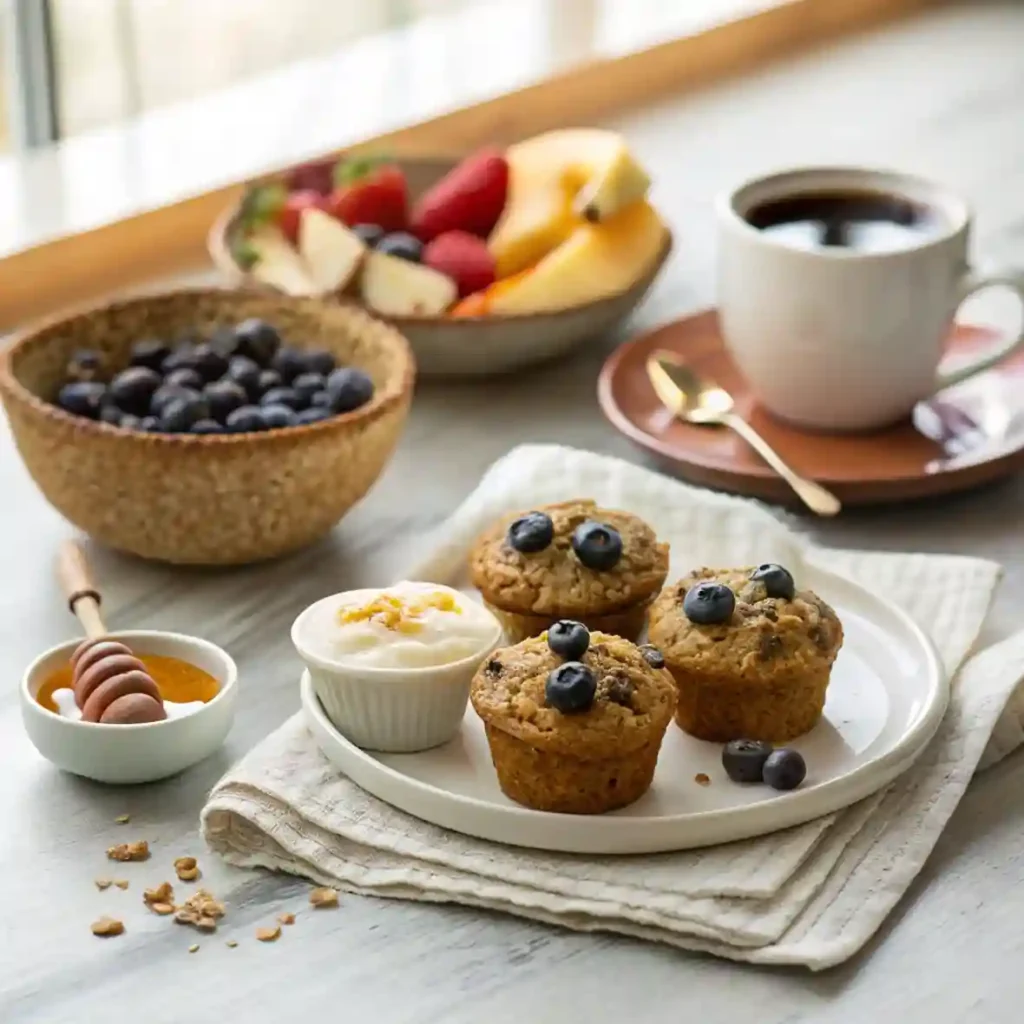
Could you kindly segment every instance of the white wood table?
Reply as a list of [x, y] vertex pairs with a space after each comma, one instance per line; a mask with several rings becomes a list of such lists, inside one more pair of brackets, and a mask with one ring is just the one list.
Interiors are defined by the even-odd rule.
[[[853, 1024], [868, 1020], [994, 1023], [1021, 1020], [1024, 899], [1019, 855], [1024, 843], [1024, 758], [1012, 758], [973, 784], [923, 873], [872, 947], [856, 961], [822, 975], [745, 967], [606, 936], [581, 935], [465, 909], [346, 897], [338, 910], [303, 914], [276, 945], [258, 944], [253, 933], [285, 910], [305, 911], [307, 886], [296, 880], [225, 869], [202, 850], [196, 820], [204, 795], [225, 768], [296, 709], [298, 664], [286, 634], [293, 616], [316, 595], [390, 578], [402, 553], [461, 500], [491, 461], [521, 441], [558, 441], [638, 459], [595, 408], [595, 376], [612, 339], [581, 357], [530, 375], [470, 386], [422, 384], [401, 449], [372, 495], [318, 548], [270, 566], [226, 572], [179, 571], [93, 550], [110, 624], [196, 631], [231, 649], [240, 664], [244, 693], [236, 726], [222, 755], [165, 784], [114, 791], [58, 774], [37, 756], [22, 733], [15, 692], [21, 670], [36, 652], [75, 631], [51, 574], [53, 552], [69, 529], [34, 490], [5, 432], [0, 438], [0, 658], [5, 684], [0, 693], [0, 889], [5, 927], [0, 938], [0, 1020], [7, 1024], [90, 1024], [94, 1021], [332, 1020], [410, 1022], [676, 1021]], [[976, 247], [996, 260], [1024, 257], [1024, 5], [976, 3], [934, 14], [622, 119], [655, 174], [657, 200], [677, 230], [678, 252], [635, 328], [704, 306], [712, 299], [713, 227], [708, 202], [715, 191], [750, 173], [786, 164], [842, 160], [895, 166], [935, 176], [962, 190], [978, 209]], [[805, 524], [820, 540], [849, 546], [962, 552], [999, 559], [1008, 569], [986, 636], [991, 640], [1022, 624], [1024, 549], [1021, 540], [1024, 477], [946, 501], [847, 514], [836, 522]], [[216, 938], [199, 938], [143, 910], [140, 890], [173, 875], [171, 861], [184, 853], [198, 855], [210, 888], [231, 906]], [[112, 871], [103, 853], [115, 841], [150, 839], [155, 854], [149, 863]], [[91, 936], [88, 924], [104, 912], [125, 918], [128, 934], [105, 942]], [[128, 891], [94, 889], [98, 876], [130, 878]]]

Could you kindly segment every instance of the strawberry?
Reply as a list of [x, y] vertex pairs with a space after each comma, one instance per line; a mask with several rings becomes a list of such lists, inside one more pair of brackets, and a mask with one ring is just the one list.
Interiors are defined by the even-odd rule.
[[334, 189], [333, 173], [335, 164], [334, 160], [319, 160], [298, 165], [290, 169], [286, 174], [284, 180], [289, 191], [303, 191], [310, 190], [326, 196]]
[[460, 230], [484, 238], [492, 231], [504, 208], [508, 192], [509, 174], [508, 163], [500, 150], [489, 148], [468, 157], [425, 193], [414, 207], [411, 222], [412, 232], [426, 242], [448, 231]]
[[407, 183], [403, 172], [397, 165], [377, 160], [341, 160], [336, 167], [334, 175], [336, 187], [329, 197], [329, 211], [350, 228], [358, 224], [376, 224], [386, 232], [404, 230], [408, 225], [408, 211]]
[[487, 288], [495, 279], [495, 261], [484, 241], [469, 232], [455, 230], [440, 234], [427, 244], [422, 255], [423, 264], [448, 276], [456, 282], [459, 296], [464, 297]]
[[294, 246], [298, 244], [299, 227], [303, 212], [307, 209], [313, 208], [326, 209], [326, 198], [317, 192], [308, 189], [289, 193], [285, 198], [277, 216], [277, 222], [282, 232]]

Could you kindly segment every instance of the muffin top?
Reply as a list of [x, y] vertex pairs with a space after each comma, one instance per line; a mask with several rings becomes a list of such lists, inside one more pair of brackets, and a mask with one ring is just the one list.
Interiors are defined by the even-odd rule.
[[490, 603], [506, 611], [524, 614], [579, 616], [609, 614], [649, 598], [663, 585], [668, 569], [668, 545], [658, 542], [651, 527], [632, 513], [600, 508], [591, 500], [576, 500], [507, 515], [482, 534], [470, 555], [472, 581]]
[[[581, 760], [597, 760], [621, 756], [640, 749], [664, 731], [676, 705], [675, 688], [660, 653], [650, 646], [638, 647], [627, 640], [597, 631], [591, 634], [584, 654], [568, 658], [552, 649], [552, 636], [567, 627], [586, 638], [586, 629], [578, 622], [559, 622], [548, 632], [494, 652], [475, 674], [471, 690], [471, 704], [485, 723], [539, 749], [569, 755]], [[580, 668], [587, 670], [581, 687]], [[577, 650], [562, 649], [574, 656]]]
[[792, 576], [782, 566], [768, 565], [734, 569], [698, 569], [662, 591], [650, 608], [649, 639], [661, 649], [670, 664], [683, 669], [769, 683], [778, 678], [831, 665], [843, 641], [843, 628], [833, 609], [812, 591], [796, 589]]

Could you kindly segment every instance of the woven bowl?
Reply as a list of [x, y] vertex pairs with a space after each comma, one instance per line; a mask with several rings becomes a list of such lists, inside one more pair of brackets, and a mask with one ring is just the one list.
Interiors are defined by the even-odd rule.
[[[410, 404], [416, 369], [407, 342], [396, 330], [356, 309], [314, 300], [206, 289], [178, 291], [114, 303], [50, 322], [20, 335], [0, 356], [0, 392], [18, 449], [32, 477], [50, 503], [70, 521], [104, 545], [143, 557], [178, 564], [216, 565], [241, 564], [275, 557], [299, 548], [325, 535], [372, 486], [394, 450]], [[232, 325], [250, 317], [259, 317], [275, 325], [291, 345], [329, 349], [341, 363], [359, 366], [372, 377], [376, 390], [372, 401], [354, 412], [308, 425], [245, 435], [165, 435], [136, 432], [70, 415], [44, 399], [55, 395], [72, 351], [89, 347], [107, 355], [113, 365], [126, 365], [131, 344], [142, 337], [171, 337]]]
[[[408, 338], [416, 358], [419, 374], [434, 376], [479, 376], [510, 372], [563, 356], [589, 339], [598, 337], [626, 319], [645, 297], [672, 250], [672, 238], [667, 233], [664, 247], [648, 273], [626, 290], [606, 298], [549, 313], [458, 318], [438, 317], [387, 317]], [[238, 226], [239, 205], [225, 210], [208, 233], [208, 250], [215, 265], [232, 285], [271, 290], [245, 272], [233, 259], [230, 242]], [[453, 160], [401, 159], [397, 162], [406, 175], [411, 198], [415, 199], [453, 167]]]

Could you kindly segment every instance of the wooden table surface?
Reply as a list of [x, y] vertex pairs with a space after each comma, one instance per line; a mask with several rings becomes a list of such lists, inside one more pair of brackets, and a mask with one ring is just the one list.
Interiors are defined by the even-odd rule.
[[[402, 447], [372, 495], [319, 547], [274, 565], [227, 572], [176, 571], [93, 550], [111, 625], [197, 631], [233, 651], [245, 687], [237, 723], [222, 754], [171, 782], [134, 789], [110, 790], [59, 774], [37, 756], [22, 732], [15, 691], [22, 669], [35, 653], [74, 632], [51, 574], [53, 551], [70, 530], [35, 492], [6, 433], [1, 438], [0, 658], [6, 685], [0, 696], [0, 890], [6, 927], [0, 939], [0, 1019], [5, 1023], [272, 1021], [293, 1018], [502, 1024], [575, 1020], [676, 1022], [698, 1013], [703, 1024], [732, 1024], [740, 1016], [767, 1024], [859, 1024], [867, 1019], [987, 1023], [1020, 1020], [1024, 904], [1020, 854], [1024, 824], [1024, 758], [1011, 758], [973, 784], [917, 883], [868, 952], [826, 974], [751, 968], [612, 937], [574, 934], [472, 910], [347, 897], [338, 911], [303, 915], [276, 946], [256, 943], [253, 931], [286, 910], [304, 909], [307, 886], [299, 881], [225, 869], [200, 847], [196, 819], [205, 794], [224, 769], [296, 709], [298, 663], [286, 635], [291, 619], [309, 600], [326, 592], [387, 580], [398, 567], [399, 552], [446, 516], [494, 459], [519, 442], [555, 440], [637, 459], [595, 409], [597, 367], [614, 339], [580, 357], [534, 374], [472, 386], [422, 384]], [[678, 232], [678, 254], [638, 321], [640, 327], [706, 305], [713, 295], [713, 226], [708, 204], [716, 190], [764, 168], [818, 161], [850, 161], [894, 166], [932, 175], [963, 191], [977, 209], [976, 247], [994, 260], [1024, 257], [1024, 4], [978, 2], [934, 14], [622, 119], [657, 181], [656, 198]], [[1019, 626], [1024, 593], [1024, 546], [1020, 544], [1024, 477], [952, 500], [845, 515], [836, 522], [805, 524], [821, 540], [841, 545], [970, 553], [1000, 559], [1008, 569], [988, 630], [991, 639]], [[189, 957], [191, 934], [143, 911], [141, 889], [170, 876], [172, 859], [198, 854], [210, 887], [231, 905], [220, 934]], [[112, 873], [103, 853], [108, 845], [136, 837], [152, 841], [154, 860]], [[124, 916], [129, 933], [109, 942], [92, 937], [88, 924], [103, 912]], [[95, 891], [92, 879], [115, 873], [131, 880], [130, 890]], [[1008, 310], [995, 301], [986, 311], [1001, 320]]]

